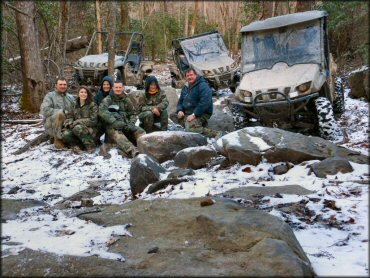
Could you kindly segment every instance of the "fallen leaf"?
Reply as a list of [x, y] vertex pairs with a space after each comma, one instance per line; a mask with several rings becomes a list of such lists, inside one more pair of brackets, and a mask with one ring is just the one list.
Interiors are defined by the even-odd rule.
[[251, 167], [244, 167], [246, 168], [242, 169], [242, 171], [247, 173], [251, 173], [252, 171]]
[[201, 201], [200, 206], [201, 204], [201, 207], [213, 205], [215, 202], [213, 199], [209, 198], [206, 199]]

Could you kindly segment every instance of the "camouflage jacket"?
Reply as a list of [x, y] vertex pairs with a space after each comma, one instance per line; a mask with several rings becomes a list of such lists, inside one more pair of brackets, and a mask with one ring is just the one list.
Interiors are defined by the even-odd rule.
[[44, 98], [40, 108], [40, 112], [44, 119], [47, 118], [60, 111], [64, 111], [67, 115], [72, 112], [73, 108], [75, 104], [76, 98], [72, 95], [68, 93], [64, 94], [54, 91], [50, 91]]
[[85, 104], [82, 106], [80, 106], [80, 102], [78, 97], [77, 99], [75, 105], [72, 111], [66, 118], [66, 119], [70, 119], [74, 121], [78, 121], [79, 123], [84, 125], [88, 127], [95, 127], [97, 124], [98, 107], [93, 101], [89, 104]]
[[147, 111], [151, 111], [154, 107], [156, 107], [161, 111], [165, 110], [168, 106], [169, 103], [165, 94], [165, 93], [160, 90], [155, 94], [151, 94], [144, 92], [144, 104], [140, 107], [141, 112]]
[[[134, 106], [132, 102], [126, 94], [125, 92], [120, 95], [110, 95], [104, 98], [99, 107], [99, 111], [98, 116], [108, 125], [112, 125], [116, 121], [124, 121], [126, 126], [129, 123], [135, 125], [137, 118], [137, 113]], [[107, 108], [111, 105], [119, 105], [119, 112], [110, 112]]]

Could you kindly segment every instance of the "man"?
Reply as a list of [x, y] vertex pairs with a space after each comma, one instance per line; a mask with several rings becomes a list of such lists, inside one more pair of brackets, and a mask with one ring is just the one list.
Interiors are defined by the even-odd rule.
[[147, 76], [145, 84], [144, 103], [141, 107], [139, 117], [140, 122], [141, 122], [140, 126], [148, 133], [152, 132], [156, 126], [154, 124], [160, 122], [160, 131], [166, 131], [168, 127], [168, 115], [167, 108], [169, 103], [165, 94], [161, 90], [159, 86], [157, 78], [154, 76]]
[[202, 76], [198, 76], [194, 69], [190, 68], [186, 72], [186, 79], [187, 81], [181, 91], [181, 94], [177, 106], [177, 115], [171, 115], [171, 118], [174, 122], [179, 123], [184, 126], [186, 131], [200, 133], [207, 137], [211, 138], [216, 136], [217, 132], [209, 128], [207, 128], [208, 122], [213, 112], [212, 90], [206, 80]]
[[41, 115], [43, 116], [43, 122], [46, 132], [51, 136], [53, 141], [56, 148], [61, 149], [65, 147], [62, 141], [62, 134], [61, 130], [64, 121], [67, 115], [72, 112], [75, 102], [75, 97], [67, 92], [67, 80], [63, 77], [59, 77], [56, 82], [56, 86], [55, 90], [48, 93], [44, 98], [40, 108]]
[[114, 94], [104, 98], [99, 107], [99, 112], [98, 114], [106, 126], [106, 133], [109, 142], [115, 143], [122, 152], [124, 156], [132, 158], [136, 156], [139, 153], [137, 149], [127, 137], [132, 137], [136, 140], [143, 135], [147, 133], [141, 128], [135, 126], [136, 116], [136, 112], [134, 106], [124, 91], [124, 87], [122, 81], [115, 81], [113, 87]]

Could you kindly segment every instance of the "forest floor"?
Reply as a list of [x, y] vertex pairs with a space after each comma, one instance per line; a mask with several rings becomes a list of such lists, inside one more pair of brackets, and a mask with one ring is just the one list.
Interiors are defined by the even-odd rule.
[[[49, 209], [54, 205], [64, 199], [89, 187], [93, 181], [106, 181], [105, 186], [98, 191], [99, 195], [93, 198], [94, 205], [111, 204], [120, 204], [132, 201], [129, 182], [129, 173], [131, 161], [119, 155], [116, 149], [110, 150], [111, 158], [106, 160], [97, 153], [77, 155], [67, 150], [57, 150], [48, 141], [18, 156], [12, 153], [43, 132], [42, 124], [28, 125], [1, 123], [2, 174], [1, 181], [1, 200], [33, 200], [42, 201], [45, 205], [23, 209], [16, 219], [2, 222], [2, 257], [15, 256], [21, 251], [27, 248], [63, 255], [67, 254], [81, 256], [95, 255], [111, 259], [120, 259], [121, 255], [112, 253], [105, 244], [109, 239], [113, 227], [103, 227], [77, 218], [64, 215], [62, 211]], [[309, 173], [308, 165], [318, 161], [314, 160], [296, 165], [284, 175], [271, 175], [271, 169], [280, 163], [271, 164], [263, 161], [257, 166], [237, 164], [227, 169], [221, 170], [211, 167], [197, 170], [190, 180], [174, 186], [170, 186], [153, 194], [143, 193], [139, 195], [139, 199], [150, 200], [157, 198], [188, 198], [220, 194], [232, 188], [254, 186], [259, 185], [269, 187], [285, 185], [298, 185], [315, 192], [306, 196], [287, 194], [276, 196], [265, 196], [255, 203], [255, 207], [283, 219], [291, 226], [297, 238], [310, 260], [317, 275], [321, 276], [332, 275], [369, 276], [369, 166], [350, 162], [355, 171], [321, 178]], [[346, 110], [339, 120], [339, 124], [348, 133], [348, 141], [341, 146], [369, 155], [369, 102], [348, 98], [349, 88], [345, 92]], [[28, 114], [21, 112], [15, 95], [2, 102], [2, 119], [14, 119], [19, 118], [36, 119], [41, 117], [36, 114]], [[170, 82], [168, 66], [159, 64], [154, 71], [162, 86], [167, 86]], [[168, 170], [173, 169], [173, 161], [168, 161], [161, 164]], [[243, 205], [248, 204], [249, 200], [235, 199]], [[290, 207], [290, 213], [282, 211], [281, 207]], [[311, 212], [308, 219], [302, 209]], [[61, 230], [74, 232], [60, 235]], [[121, 227], [122, 234], [128, 231]], [[96, 242], [92, 247], [91, 241]]]

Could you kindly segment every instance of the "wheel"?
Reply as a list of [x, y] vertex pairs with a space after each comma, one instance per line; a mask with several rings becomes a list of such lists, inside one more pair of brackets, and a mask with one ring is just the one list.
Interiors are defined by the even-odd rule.
[[333, 108], [329, 100], [325, 97], [319, 97], [315, 100], [315, 104], [317, 112], [318, 121], [319, 133], [322, 138], [336, 143], [338, 142], [342, 142], [344, 138], [343, 133], [341, 129], [337, 123], [334, 117]]
[[336, 115], [340, 115], [344, 113], [345, 111], [345, 104], [344, 93], [343, 82], [341, 78], [336, 78], [335, 83], [335, 91], [336, 97], [334, 101], [333, 102], [333, 108], [334, 112]]
[[236, 106], [237, 105], [232, 105], [231, 110], [232, 115], [234, 124], [234, 126], [236, 130], [241, 129], [248, 126], [249, 117], [246, 114], [246, 113], [241, 110], [240, 107]]

